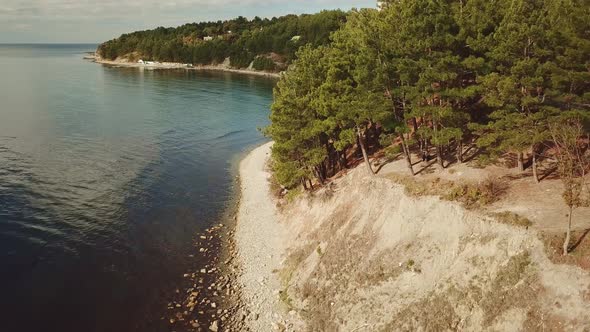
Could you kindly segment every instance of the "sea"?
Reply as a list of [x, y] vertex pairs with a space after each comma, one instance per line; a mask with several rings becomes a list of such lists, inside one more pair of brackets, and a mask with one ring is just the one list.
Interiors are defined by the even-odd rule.
[[20, 45], [0, 45], [0, 331], [112, 332], [123, 331], [162, 331], [164, 326], [158, 322], [166, 305], [166, 295], [181, 281], [183, 272], [190, 266], [195, 234], [219, 222], [236, 193], [237, 162], [248, 150], [266, 141], [259, 129], [267, 125], [275, 79], [231, 73], [184, 70], [154, 70], [106, 66], [82, 59], [87, 53], [95, 50], [97, 45]]

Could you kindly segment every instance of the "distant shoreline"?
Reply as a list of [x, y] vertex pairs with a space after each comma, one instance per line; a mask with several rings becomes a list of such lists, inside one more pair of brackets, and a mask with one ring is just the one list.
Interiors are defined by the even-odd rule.
[[137, 68], [144, 68], [152, 70], [173, 69], [198, 70], [203, 71], [219, 71], [259, 76], [273, 78], [279, 78], [282, 73], [273, 73], [253, 70], [245, 69], [237, 69], [231, 68], [221, 65], [204, 65], [190, 66], [186, 64], [165, 62], [160, 63], [146, 64], [125, 61], [115, 60], [106, 60], [99, 57], [90, 52], [82, 58], [93, 62], [110, 66]]

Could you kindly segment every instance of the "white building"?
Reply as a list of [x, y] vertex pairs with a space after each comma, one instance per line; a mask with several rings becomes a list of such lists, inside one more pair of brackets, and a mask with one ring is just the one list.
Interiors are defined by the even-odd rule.
[[212, 41], [213, 39], [213, 37], [211, 36], [206, 36], [202, 39], [205, 41]]

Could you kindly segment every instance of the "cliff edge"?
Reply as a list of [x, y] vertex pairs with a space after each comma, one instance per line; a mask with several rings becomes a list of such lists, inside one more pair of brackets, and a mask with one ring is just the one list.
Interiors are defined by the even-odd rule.
[[388, 179], [368, 176], [363, 168], [356, 169], [313, 194], [301, 196], [293, 202], [277, 205], [277, 200], [270, 195], [269, 173], [265, 166], [272, 145], [268, 144], [253, 151], [241, 164], [242, 196], [236, 234], [236, 240], [243, 270], [241, 281], [249, 314], [246, 323], [252, 330], [371, 331], [418, 330], [590, 330], [590, 273], [576, 266], [553, 264], [546, 255], [544, 246], [536, 230], [499, 223], [476, 211], [468, 211], [456, 203], [444, 201], [434, 196], [414, 197], [407, 196], [403, 187]]

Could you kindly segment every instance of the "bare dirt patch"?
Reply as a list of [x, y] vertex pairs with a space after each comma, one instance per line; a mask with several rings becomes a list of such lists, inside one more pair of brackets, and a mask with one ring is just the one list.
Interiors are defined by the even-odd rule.
[[577, 266], [585, 270], [590, 271], [590, 228], [585, 230], [580, 230], [572, 232], [572, 237], [569, 255], [565, 256], [562, 255], [563, 249], [564, 234], [544, 234], [542, 238], [545, 244], [546, 252], [551, 261], [557, 264], [565, 264]]

